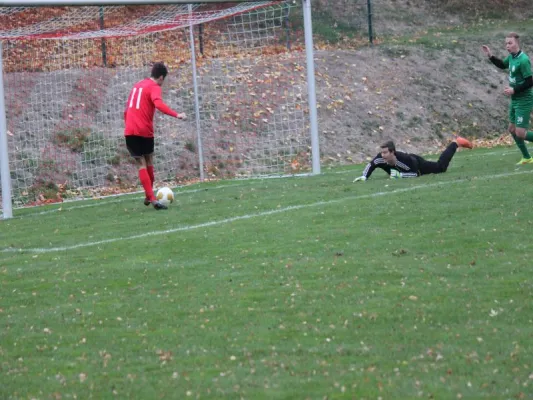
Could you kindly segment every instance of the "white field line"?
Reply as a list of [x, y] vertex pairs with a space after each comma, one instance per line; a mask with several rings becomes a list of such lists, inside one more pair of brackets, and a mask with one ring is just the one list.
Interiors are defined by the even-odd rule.
[[[105, 196], [101, 196], [90, 199], [71, 200], [61, 203], [54, 203], [49, 206], [58, 207], [53, 209], [35, 212], [13, 217], [16, 218], [25, 218], [37, 215], [44, 215], [61, 211], [69, 211], [71, 210], [88, 208], [100, 206], [100, 201], [109, 198], [118, 198], [115, 200], [106, 201], [105, 204], [111, 204], [124, 202], [133, 200], [144, 199], [144, 197], [132, 197], [124, 198], [127, 196], [143, 193], [141, 190], [137, 192], [118, 194]], [[186, 186], [181, 186], [173, 188], [176, 196], [178, 195], [187, 194], [217, 189], [232, 188], [245, 185], [242, 183], [236, 183], [211, 187], [185, 190], [178, 190]], [[311, 176], [311, 174], [296, 174], [288, 176], [276, 176], [240, 179], [240, 181], [244, 180], [248, 181], [253, 180], [280, 179], [295, 178], [300, 177]], [[73, 203], [76, 201], [89, 201], [93, 199], [93, 202], [89, 204], [79, 205], [74, 205], [71, 207], [63, 208], [65, 204]], [[35, 208], [46, 207], [46, 205], [34, 206]]]
[[[142, 192], [136, 192], [132, 193], [128, 193], [104, 196], [102, 196], [91, 199], [70, 200], [63, 203], [54, 203], [50, 205], [58, 208], [28, 213], [13, 218], [26, 218], [38, 215], [44, 215], [54, 213], [60, 211], [66, 211], [101, 206], [100, 201], [101, 200], [114, 197], [118, 199], [114, 200], [106, 201], [106, 204], [111, 204], [124, 202], [133, 200], [144, 199], [144, 197], [126, 198], [124, 197], [129, 195], [144, 193]], [[175, 195], [179, 195], [224, 188], [241, 186], [244, 184], [239, 183], [216, 186], [211, 188], [202, 188], [179, 191], [183, 186], [174, 188]], [[267, 178], [250, 178], [245, 180], [260, 180], [278, 178], [286, 178], [306, 176], [310, 176], [310, 174], [297, 174], [290, 176], [279, 176]], [[509, 150], [503, 151], [496, 151], [483, 154], [479, 156], [506, 155]], [[94, 201], [89, 204], [77, 205], [66, 207], [65, 206], [76, 201], [90, 201]], [[355, 173], [351, 168], [346, 170], [331, 172], [334, 174], [340, 174]], [[47, 207], [45, 204], [41, 206], [33, 206], [36, 208]], [[327, 171], [324, 173], [332, 173]], [[1, 209], [0, 211], [0, 215], [2, 215]], [[24, 207], [19, 209], [25, 209]]]
[[[64, 207], [67, 205], [76, 202], [73, 200], [62, 203], [54, 203], [53, 206], [59, 206], [58, 208], [30, 213], [14, 217], [15, 218], [23, 218], [32, 217], [38, 215], [44, 215], [61, 211], [63, 212], [78, 209], [90, 208], [102, 205], [101, 200], [112, 197], [117, 197], [116, 200], [105, 201], [105, 205], [110, 204], [119, 203], [136, 200], [144, 199], [144, 196], [140, 197], [133, 197], [123, 198], [126, 196], [134, 194], [143, 193], [145, 192], [136, 192], [134, 193], [129, 193], [107, 196], [98, 197], [91, 199], [78, 200], [81, 201], [93, 201], [88, 204], [68, 206]], [[231, 185], [223, 185], [207, 188], [203, 188], [184, 190], [179, 190], [180, 187], [173, 189], [175, 196], [199, 192], [225, 188], [243, 186], [243, 184], [235, 184]], [[39, 208], [44, 206], [35, 206]]]
[[415, 190], [449, 185], [475, 181], [478, 180], [490, 180], [513, 176], [533, 173], [533, 170], [529, 170], [478, 177], [470, 179], [461, 179], [452, 181], [440, 182], [430, 184], [413, 186], [405, 188], [362, 195], [349, 196], [344, 198], [292, 206], [229, 218], [216, 221], [212, 221], [194, 225], [183, 226], [165, 230], [153, 231], [141, 234], [82, 243], [70, 246], [43, 248], [5, 248], [0, 250], [3, 253], [13, 253], [17, 252], [26, 253], [48, 253], [75, 250], [81, 248], [97, 246], [123, 241], [135, 240], [153, 236], [164, 235], [182, 231], [186, 231], [220, 225], [231, 223], [237, 221], [273, 215], [296, 210], [313, 207], [329, 205], [351, 200], [370, 198], [398, 194]]

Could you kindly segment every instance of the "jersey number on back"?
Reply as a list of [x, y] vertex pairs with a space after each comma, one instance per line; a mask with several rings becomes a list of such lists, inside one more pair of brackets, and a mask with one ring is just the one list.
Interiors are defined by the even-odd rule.
[[135, 108], [138, 109], [139, 109], [141, 99], [141, 95], [143, 90], [143, 88], [140, 88], [136, 97], [137, 88], [134, 88], [133, 91], [130, 101], [129, 106], [129, 108], [132, 108], [135, 101]]

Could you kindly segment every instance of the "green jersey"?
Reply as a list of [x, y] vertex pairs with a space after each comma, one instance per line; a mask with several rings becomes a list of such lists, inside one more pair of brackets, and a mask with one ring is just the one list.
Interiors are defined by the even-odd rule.
[[[532, 76], [531, 63], [529, 58], [523, 51], [519, 51], [516, 55], [509, 54], [503, 61], [504, 66], [509, 69], [509, 81], [510, 87], [514, 88], [524, 83], [525, 79]], [[530, 100], [533, 99], [533, 91], [531, 87], [525, 91], [512, 95], [512, 100], [526, 99]]]

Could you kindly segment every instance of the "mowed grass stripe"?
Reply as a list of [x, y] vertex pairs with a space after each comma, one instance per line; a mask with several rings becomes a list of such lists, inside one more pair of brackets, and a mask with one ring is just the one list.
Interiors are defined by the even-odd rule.
[[[5, 248], [1, 250], [4, 253], [12, 252], [45, 253], [67, 251], [88, 247], [97, 246], [123, 241], [130, 241], [158, 235], [166, 235], [179, 232], [225, 224], [243, 220], [283, 213], [306, 208], [336, 204], [341, 202], [382, 196], [399, 194], [416, 190], [425, 189], [454, 184], [460, 184], [474, 181], [472, 179], [457, 179], [459, 180], [445, 181], [413, 186], [405, 188], [360, 195], [350, 196], [327, 201], [322, 201], [306, 204], [296, 205], [265, 211], [212, 221], [162, 230], [156, 230], [139, 234], [86, 242], [75, 244], [76, 245], [42, 248]], [[476, 177], [477, 180], [491, 180], [533, 173], [531, 170], [521, 171]]]
[[[68, 211], [102, 206], [104, 204], [116, 204], [142, 200], [144, 197], [138, 195], [143, 192], [132, 193], [104, 196], [93, 199], [88, 199], [76, 201], [67, 201], [63, 203], [58, 203], [27, 208], [16, 208], [14, 218], [25, 218], [54, 213], [62, 211]], [[232, 188], [249, 185], [254, 182], [261, 182], [268, 179], [276, 179], [274, 178], [257, 178], [255, 179], [247, 179], [245, 184], [242, 180], [236, 182], [232, 181], [212, 187], [210, 182], [195, 184], [192, 186], [204, 186], [195, 189], [190, 186], [184, 186], [174, 187], [173, 190], [176, 196], [195, 193], [208, 190], [212, 190]], [[497, 150], [489, 149], [477, 149], [472, 152], [457, 155], [454, 160], [455, 164], [459, 158], [465, 160], [465, 155], [469, 158], [480, 158], [486, 156], [504, 156], [515, 153], [516, 149], [512, 147], [502, 147]], [[354, 174], [354, 176], [361, 170], [361, 166], [356, 166], [350, 165], [330, 171], [326, 168], [323, 168], [322, 175], [333, 174]], [[433, 154], [426, 157], [429, 160], [435, 160], [439, 155]], [[275, 177], [283, 179], [298, 177], [299, 176]]]

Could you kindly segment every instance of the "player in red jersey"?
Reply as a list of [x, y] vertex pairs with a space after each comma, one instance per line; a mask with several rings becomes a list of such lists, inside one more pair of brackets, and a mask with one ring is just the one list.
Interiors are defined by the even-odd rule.
[[154, 131], [153, 122], [155, 109], [178, 119], [186, 119], [186, 113], [178, 113], [162, 102], [161, 87], [168, 73], [167, 66], [160, 62], [153, 65], [150, 77], [136, 83], [132, 89], [128, 98], [124, 112], [125, 128], [124, 134], [128, 150], [137, 162], [139, 178], [145, 192], [145, 205], [153, 205], [156, 210], [168, 208], [157, 201], [153, 193], [154, 173], [153, 161], [154, 145]]

